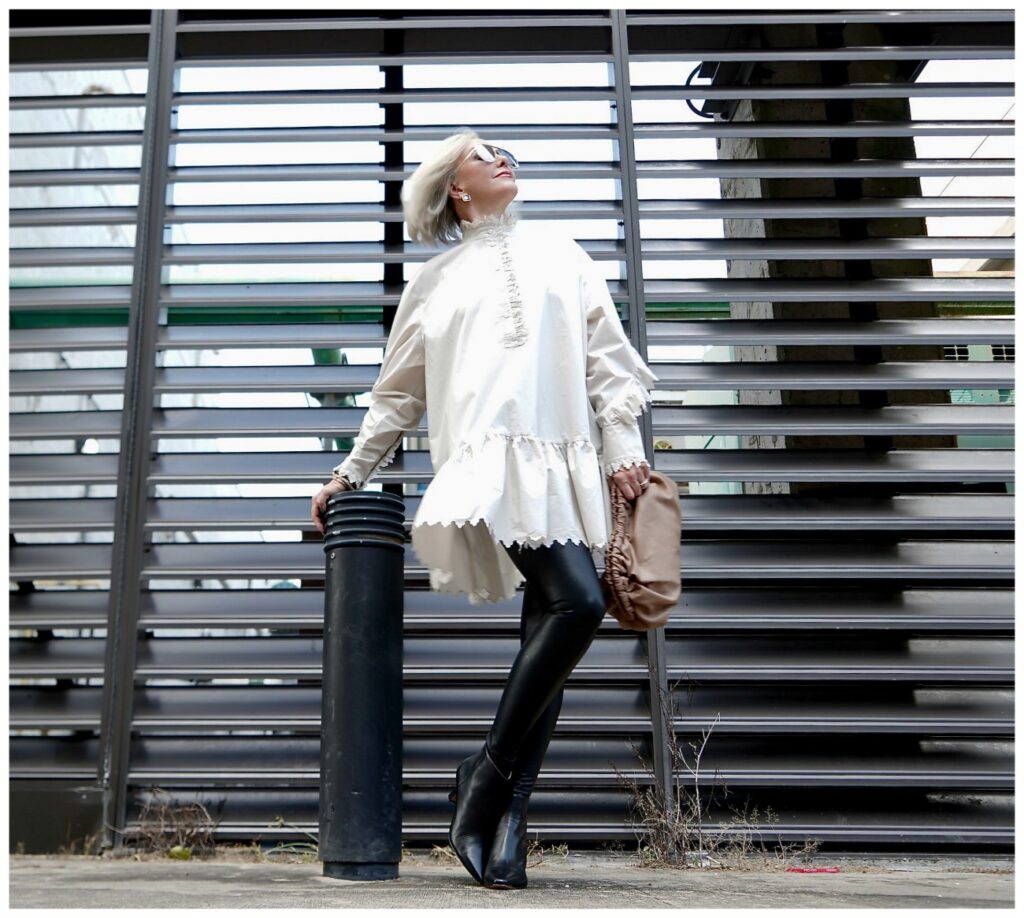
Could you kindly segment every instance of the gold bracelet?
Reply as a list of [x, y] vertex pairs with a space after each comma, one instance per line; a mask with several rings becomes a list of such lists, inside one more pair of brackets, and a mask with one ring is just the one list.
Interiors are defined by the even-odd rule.
[[342, 474], [332, 470], [332, 480], [347, 485], [349, 489], [355, 490], [356, 486], [349, 478]]

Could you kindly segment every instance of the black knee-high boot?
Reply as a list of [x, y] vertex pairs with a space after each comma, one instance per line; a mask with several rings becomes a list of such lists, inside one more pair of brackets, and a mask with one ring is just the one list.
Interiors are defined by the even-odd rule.
[[[498, 822], [483, 875], [484, 885], [490, 888], [525, 888], [527, 884], [526, 865], [527, 843], [527, 812], [529, 800], [561, 709], [564, 693], [564, 685], [528, 732], [520, 747], [513, 772], [514, 786], [511, 800]], [[524, 592], [520, 629], [520, 645], [525, 644], [543, 618], [544, 610], [535, 590], [527, 583]]]

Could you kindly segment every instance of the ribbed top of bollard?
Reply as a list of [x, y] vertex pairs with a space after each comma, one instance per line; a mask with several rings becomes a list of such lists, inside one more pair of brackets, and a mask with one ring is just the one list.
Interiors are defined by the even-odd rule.
[[402, 551], [406, 540], [405, 521], [405, 501], [400, 497], [386, 492], [357, 489], [339, 492], [328, 499], [325, 517], [324, 551], [328, 552], [344, 545], [369, 545], [378, 544], [390, 547], [398, 546]]

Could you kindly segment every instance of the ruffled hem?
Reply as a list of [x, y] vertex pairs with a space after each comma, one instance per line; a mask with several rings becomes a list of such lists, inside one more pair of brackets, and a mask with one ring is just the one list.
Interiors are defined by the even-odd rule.
[[[512, 564], [516, 574], [510, 579], [506, 578], [501, 588], [497, 589], [485, 585], [469, 586], [460, 579], [464, 574], [441, 567], [427, 565], [430, 587], [435, 592], [451, 594], [465, 593], [471, 605], [491, 604], [513, 598], [525, 578]], [[419, 529], [437, 526], [450, 527], [461, 530], [467, 527], [485, 527], [495, 545], [511, 545], [515, 540], [531, 548], [572, 542], [586, 545], [592, 551], [607, 548], [607, 540], [602, 540], [598, 543], [592, 543], [576, 534], [536, 539], [515, 539], [507, 541], [498, 536], [488, 521], [482, 518], [468, 520], [452, 520], [442, 523], [416, 524], [412, 531], [417, 535]]]
[[571, 542], [586, 544], [591, 551], [606, 548], [610, 524], [610, 498], [595, 445], [586, 437], [557, 442], [502, 429], [492, 429], [463, 444], [443, 463], [423, 496], [412, 529], [413, 547], [431, 574], [431, 588], [440, 592], [466, 592], [473, 604], [510, 598], [524, 579], [503, 547], [516, 542], [531, 547]]

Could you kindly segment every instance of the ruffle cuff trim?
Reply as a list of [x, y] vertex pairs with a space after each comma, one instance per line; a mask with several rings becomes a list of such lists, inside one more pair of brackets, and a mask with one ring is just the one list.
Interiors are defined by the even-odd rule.
[[637, 375], [632, 379], [626, 392], [608, 405], [597, 415], [598, 424], [603, 427], [614, 423], [631, 422], [643, 412], [645, 406], [653, 402], [653, 394], [651, 390], [644, 382], [641, 376]]
[[397, 437], [395, 441], [387, 449], [377, 462], [364, 477], [357, 474], [353, 471], [354, 462], [352, 454], [357, 450], [353, 449], [348, 458], [335, 467], [332, 471], [349, 479], [357, 489], [364, 487], [376, 474], [379, 470], [386, 467], [392, 463], [403, 438], [404, 434]]
[[618, 470], [635, 465], [643, 465], [650, 470], [650, 465], [645, 457], [626, 456], [628, 457], [621, 457], [605, 462], [603, 467], [607, 476], [611, 476]]

